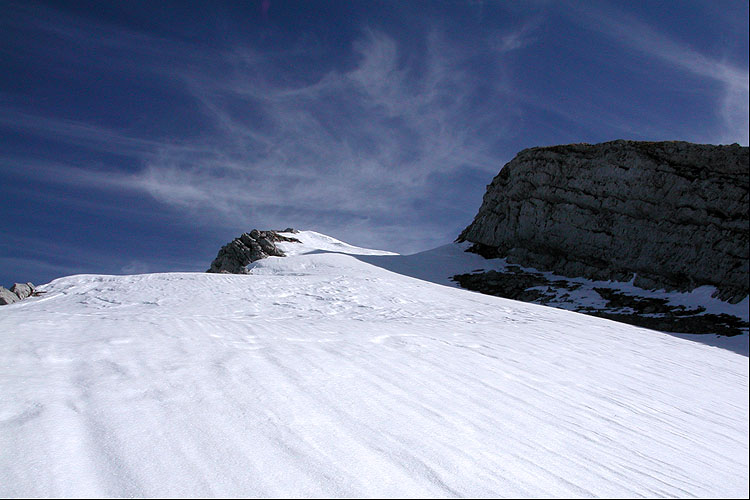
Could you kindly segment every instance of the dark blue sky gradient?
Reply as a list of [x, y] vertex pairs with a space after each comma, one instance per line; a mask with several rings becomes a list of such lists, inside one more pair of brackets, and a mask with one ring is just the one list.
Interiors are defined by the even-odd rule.
[[532, 146], [626, 139], [748, 144], [748, 1], [558, 2], [425, 1], [419, 2], [285, 1], [262, 2], [0, 2], [0, 285], [29, 280], [39, 283], [73, 273], [125, 273], [205, 270], [222, 244], [249, 229], [296, 227], [321, 231], [351, 243], [409, 253], [450, 242], [477, 212], [487, 182], [521, 149]]

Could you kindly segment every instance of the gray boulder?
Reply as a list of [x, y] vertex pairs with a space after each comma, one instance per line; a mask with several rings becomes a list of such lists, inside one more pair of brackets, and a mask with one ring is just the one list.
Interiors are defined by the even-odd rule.
[[5, 305], [17, 302], [21, 299], [14, 293], [4, 287], [0, 286], [0, 305]]
[[257, 241], [261, 248], [263, 252], [270, 256], [285, 256], [285, 254], [278, 248], [276, 246], [272, 241], [265, 237], [260, 237]]
[[34, 293], [35, 289], [34, 285], [29, 282], [25, 284], [21, 283], [15, 283], [10, 289], [10, 291], [17, 295], [20, 300], [24, 299], [30, 296]]

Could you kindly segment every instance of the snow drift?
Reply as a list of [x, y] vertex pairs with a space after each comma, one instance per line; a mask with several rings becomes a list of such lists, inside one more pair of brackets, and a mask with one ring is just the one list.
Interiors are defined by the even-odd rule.
[[45, 294], [0, 309], [0, 496], [333, 496], [338, 497], [483, 496], [748, 497], [748, 359], [733, 352], [578, 313], [491, 297], [414, 279], [364, 262], [356, 254], [389, 254], [353, 247], [316, 233], [301, 232], [302, 245], [286, 243], [287, 258], [271, 257], [253, 264], [249, 275], [175, 273], [122, 276], [71, 275], [38, 288]]

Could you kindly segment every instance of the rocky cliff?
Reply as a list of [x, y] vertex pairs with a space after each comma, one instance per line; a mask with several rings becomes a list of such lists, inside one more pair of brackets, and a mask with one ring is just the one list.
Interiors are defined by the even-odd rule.
[[750, 173], [748, 148], [737, 145], [725, 146], [702, 145], [683, 142], [641, 142], [620, 140], [595, 145], [581, 144], [533, 148], [522, 151], [500, 171], [488, 187], [478, 214], [457, 240], [475, 242], [473, 249], [489, 257], [507, 257], [510, 262], [571, 277], [581, 276], [593, 279], [629, 280], [635, 272], [637, 287], [687, 291], [701, 285], [716, 285], [721, 299], [737, 302], [748, 294], [749, 260], [748, 180]]

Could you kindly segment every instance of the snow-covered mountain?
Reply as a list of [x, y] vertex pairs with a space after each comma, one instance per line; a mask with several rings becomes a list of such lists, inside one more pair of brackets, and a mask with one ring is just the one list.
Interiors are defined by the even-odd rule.
[[[303, 243], [278, 243], [288, 257], [272, 257], [252, 263], [249, 275], [173, 273], [120, 276], [72, 275], [39, 287], [43, 295], [0, 308], [0, 496], [347, 496], [481, 496], [748, 497], [748, 358], [729, 350], [578, 313], [479, 294], [411, 277], [442, 280], [475, 262], [455, 258], [455, 244], [415, 257], [361, 249], [312, 231], [295, 234]], [[485, 259], [464, 253], [464, 259]]]

